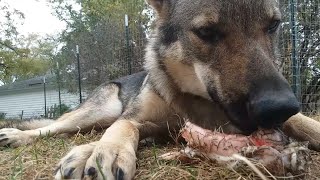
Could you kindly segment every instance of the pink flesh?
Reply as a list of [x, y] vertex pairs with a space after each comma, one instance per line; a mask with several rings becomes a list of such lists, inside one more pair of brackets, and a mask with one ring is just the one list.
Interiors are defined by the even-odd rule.
[[181, 131], [181, 135], [188, 142], [188, 147], [183, 150], [184, 151], [168, 153], [160, 157], [167, 160], [173, 159], [177, 159], [183, 162], [192, 162], [192, 157], [196, 156], [205, 157], [214, 160], [218, 160], [218, 162], [226, 162], [234, 160], [232, 154], [239, 154], [243, 156], [259, 162], [270, 172], [275, 175], [284, 175], [288, 172], [295, 174], [300, 174], [306, 170], [310, 161], [309, 150], [306, 148], [308, 144], [295, 142], [289, 143], [288, 137], [287, 137], [279, 131], [275, 130], [258, 130], [249, 136], [239, 135], [230, 135], [214, 131], [207, 130], [200, 127], [189, 122], [187, 122], [185, 126]]
[[201, 152], [208, 153], [214, 153], [218, 155], [225, 156], [231, 156], [232, 154], [239, 153], [244, 147], [255, 146], [259, 147], [264, 146], [272, 147], [278, 150], [282, 150], [284, 146], [287, 141], [286, 137], [281, 133], [275, 130], [259, 130], [251, 135], [250, 136], [238, 135], [230, 135], [213, 131], [207, 130], [200, 127], [189, 122], [187, 122], [185, 127], [182, 130], [182, 137], [187, 141], [189, 146], [195, 149], [199, 149]]

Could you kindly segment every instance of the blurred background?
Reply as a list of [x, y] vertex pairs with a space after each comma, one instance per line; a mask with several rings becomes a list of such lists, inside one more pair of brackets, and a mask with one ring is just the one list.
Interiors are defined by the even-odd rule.
[[[154, 17], [153, 11], [145, 4], [144, 0], [16, 0], [0, 0], [0, 119], [9, 119], [56, 118], [76, 107], [85, 100], [95, 87], [108, 80], [141, 71], [143, 67], [144, 48], [152, 28]], [[279, 60], [275, 64], [288, 80], [301, 104], [302, 111], [310, 116], [320, 116], [320, 0], [281, 0], [281, 6], [283, 17], [280, 44]]]

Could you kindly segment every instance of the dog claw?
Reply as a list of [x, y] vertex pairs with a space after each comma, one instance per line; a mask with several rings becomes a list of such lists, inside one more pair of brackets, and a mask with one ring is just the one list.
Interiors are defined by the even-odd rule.
[[121, 168], [117, 168], [116, 175], [116, 180], [124, 180], [124, 173], [122, 169]]
[[68, 179], [72, 177], [73, 171], [74, 173], [75, 168], [69, 168], [64, 170], [64, 176], [63, 174], [64, 179]]
[[0, 142], [1, 143], [5, 141], [9, 140], [9, 138], [3, 138], [5, 139], [1, 139]]
[[85, 170], [85, 174], [84, 172], [85, 176], [89, 176], [93, 177], [97, 175], [97, 172], [95, 168], [93, 167], [88, 168], [90, 169]]
[[54, 174], [56, 174], [60, 171], [61, 167], [61, 165], [60, 165], [54, 170]]
[[0, 146], [3, 147], [8, 147], [15, 148], [21, 146], [26, 145], [33, 141], [32, 135], [30, 135], [26, 132], [17, 129], [13, 129], [9, 128], [7, 129], [1, 129], [0, 132]]

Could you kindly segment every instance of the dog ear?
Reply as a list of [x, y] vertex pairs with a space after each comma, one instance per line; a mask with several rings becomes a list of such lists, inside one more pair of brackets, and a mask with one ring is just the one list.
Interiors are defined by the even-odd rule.
[[160, 15], [168, 11], [170, 4], [170, 0], [146, 0], [147, 3], [151, 6], [152, 6], [155, 11]]

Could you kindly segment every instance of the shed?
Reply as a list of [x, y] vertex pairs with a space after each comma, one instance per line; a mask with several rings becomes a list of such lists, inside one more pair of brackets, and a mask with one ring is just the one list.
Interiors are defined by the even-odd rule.
[[[12, 83], [12, 84], [0, 86], [0, 113], [4, 113], [6, 118], [20, 118], [23, 112], [23, 118], [29, 119], [30, 118], [37, 118], [44, 117], [45, 113], [45, 109], [44, 76], [41, 76], [26, 80]], [[53, 82], [54, 78], [53, 76], [48, 76], [50, 77], [46, 77], [46, 107], [47, 109], [51, 107], [59, 105], [59, 90], [55, 87]], [[66, 89], [61, 89], [61, 103], [66, 105], [74, 109], [79, 103], [79, 95], [75, 94], [68, 93]]]

